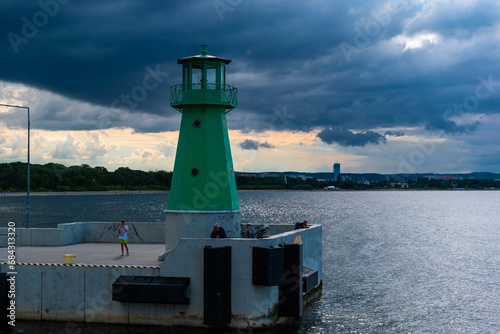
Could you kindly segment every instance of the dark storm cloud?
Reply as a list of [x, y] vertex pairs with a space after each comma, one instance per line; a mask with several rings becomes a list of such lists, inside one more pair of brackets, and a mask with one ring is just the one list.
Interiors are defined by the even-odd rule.
[[386, 142], [386, 137], [378, 133], [371, 131], [367, 131], [358, 133], [354, 133], [347, 129], [340, 127], [333, 127], [335, 128], [326, 129], [318, 133], [318, 137], [323, 141], [329, 144], [335, 143], [344, 146], [364, 146], [368, 144], [377, 144]]
[[427, 130], [436, 131], [443, 131], [449, 134], [467, 134], [472, 132], [476, 130], [481, 122], [477, 121], [471, 123], [463, 124], [457, 124], [456, 122], [449, 120], [439, 120], [433, 123], [429, 123], [426, 127]]
[[498, 4], [493, 1], [475, 1], [472, 3], [463, 3], [455, 5], [450, 8], [450, 2], [434, 2], [432, 6], [423, 6], [421, 15], [416, 15], [408, 27], [408, 32], [417, 32], [423, 29], [439, 31], [442, 35], [456, 36], [458, 31], [462, 30], [462, 33], [473, 33], [477, 30], [486, 27], [492, 27], [498, 23]]
[[[455, 104], [468, 106], [482, 80], [492, 74], [492, 83], [500, 82], [498, 29], [499, 5], [494, 1], [471, 2], [463, 4], [396, 1], [226, 1], [154, 1], [122, 0], [96, 1], [41, 0], [32, 2], [4, 1], [0, 4], [0, 37], [0, 80], [25, 84], [89, 104], [87, 108], [48, 103], [39, 109], [37, 127], [48, 129], [86, 129], [129, 126], [142, 133], [177, 129], [179, 116], [169, 105], [169, 87], [181, 82], [180, 67], [176, 63], [177, 58], [198, 54], [200, 44], [209, 44], [209, 53], [233, 59], [228, 68], [227, 80], [239, 88], [239, 108], [227, 115], [231, 128], [245, 131], [288, 130], [309, 131], [322, 128], [319, 138], [325, 143], [356, 146], [385, 143], [390, 133], [380, 134], [376, 128], [417, 127], [444, 131], [448, 134], [472, 133], [481, 126], [480, 121], [456, 123], [443, 116]], [[469, 114], [498, 114], [500, 87], [491, 85], [482, 90], [474, 108], [464, 109]], [[421, 35], [436, 34], [436, 41]], [[114, 106], [113, 113], [104, 109]]]
[[275, 147], [267, 142], [261, 143], [250, 139], [246, 139], [246, 140], [240, 143], [239, 145], [241, 149], [246, 150], [257, 150], [260, 148], [273, 148]]
[[258, 150], [259, 146], [259, 143], [255, 141], [248, 139], [247, 139], [239, 144], [240, 148], [244, 149], [245, 150]]
[[261, 148], [267, 148], [271, 149], [275, 147], [267, 142], [263, 142], [265, 143], [260, 143], [259, 146]]
[[385, 134], [385, 136], [391, 136], [400, 137], [406, 135], [403, 132], [399, 131], [393, 132], [395, 131], [386, 131]]

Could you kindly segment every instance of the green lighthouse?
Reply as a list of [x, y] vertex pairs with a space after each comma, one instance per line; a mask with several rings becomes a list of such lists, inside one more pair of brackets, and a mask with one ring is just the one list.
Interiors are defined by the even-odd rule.
[[239, 210], [239, 203], [237, 194], [226, 119], [226, 113], [237, 106], [237, 88], [227, 85], [225, 80], [226, 66], [230, 60], [208, 55], [207, 46], [203, 45], [201, 55], [178, 59], [178, 64], [182, 64], [183, 83], [175, 86], [171, 87], [171, 106], [182, 113], [182, 118], [175, 162], [172, 184], [168, 202], [168, 210]]
[[237, 106], [237, 88], [226, 84], [226, 66], [232, 61], [207, 54], [207, 45], [201, 45], [201, 54], [178, 59], [177, 63], [182, 65], [182, 83], [171, 87], [171, 106], [182, 113], [182, 117], [171, 188], [166, 212], [167, 216], [167, 238], [172, 239], [170, 243], [176, 243], [181, 237], [208, 237], [215, 223], [219, 223], [226, 231], [229, 237], [239, 237], [240, 209], [235, 179], [226, 119], [226, 114]]

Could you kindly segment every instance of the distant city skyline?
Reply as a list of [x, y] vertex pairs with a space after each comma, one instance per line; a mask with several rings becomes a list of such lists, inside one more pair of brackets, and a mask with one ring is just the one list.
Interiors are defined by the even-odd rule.
[[[381, 1], [241, 1], [139, 2], [130, 0], [84, 1], [41, 0], [30, 2], [0, 2], [0, 61], [0, 103], [29, 106], [31, 114], [31, 162], [41, 164], [52, 162], [70, 165], [104, 166], [110, 170], [125, 167], [142, 170], [172, 170], [174, 161], [181, 115], [170, 106], [170, 86], [182, 83], [181, 70], [176, 59], [200, 53], [200, 44], [208, 44], [208, 53], [233, 60], [227, 67], [228, 82], [238, 88], [238, 108], [228, 114], [227, 121], [235, 169], [244, 172], [300, 170], [306, 172], [330, 171], [334, 162], [340, 162], [344, 173], [465, 173], [475, 171], [500, 172], [500, 4], [496, 1]], [[22, 110], [0, 107], [0, 162], [26, 161], [26, 115]]]
[[[424, 177], [428, 176], [429, 177], [450, 176], [452, 175], [458, 177], [479, 176], [477, 177], [493, 176], [500, 177], [500, 173], [484, 172], [455, 173], [407, 173], [389, 174], [368, 172], [362, 173], [342, 173], [339, 175], [365, 175], [363, 176], [372, 175], [398, 175], [402, 177], [409, 175], [411, 176]], [[280, 176], [285, 175], [289, 176], [298, 175], [312, 175], [329, 174], [334, 175], [334, 173], [330, 171], [320, 172], [287, 171], [281, 172], [274, 171], [252, 172], [246, 172], [236, 171], [236, 175], [247, 176]]]

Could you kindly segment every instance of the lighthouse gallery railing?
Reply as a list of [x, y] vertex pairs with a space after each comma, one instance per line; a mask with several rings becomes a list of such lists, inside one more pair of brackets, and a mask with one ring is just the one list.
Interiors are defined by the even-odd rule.
[[230, 110], [237, 107], [237, 88], [233, 86], [211, 83], [194, 83], [190, 84], [180, 84], [170, 87], [170, 100], [171, 106], [182, 112], [182, 105], [197, 104], [215, 104], [223, 106]]

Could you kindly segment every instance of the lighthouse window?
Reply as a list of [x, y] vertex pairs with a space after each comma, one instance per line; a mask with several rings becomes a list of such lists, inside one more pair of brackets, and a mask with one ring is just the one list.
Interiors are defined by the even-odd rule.
[[193, 126], [194, 128], [198, 128], [200, 127], [202, 123], [200, 119], [197, 119], [193, 121]]
[[203, 64], [193, 64], [192, 67], [192, 78], [191, 82], [193, 85], [193, 89], [200, 89], [203, 79]]
[[199, 169], [197, 168], [192, 168], [191, 171], [191, 175], [195, 177], [198, 175], [199, 175]]
[[215, 85], [217, 77], [217, 69], [218, 65], [216, 64], [207, 64], [207, 83], [212, 84], [207, 86], [207, 88], [211, 89], [215, 89]]
[[183, 83], [185, 84], [189, 83], [189, 67], [188, 65], [184, 65], [183, 68]]
[[223, 64], [220, 69], [220, 82], [218, 82], [222, 85], [226, 84], [225, 83], [225, 67]]

